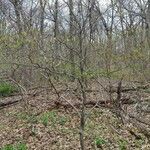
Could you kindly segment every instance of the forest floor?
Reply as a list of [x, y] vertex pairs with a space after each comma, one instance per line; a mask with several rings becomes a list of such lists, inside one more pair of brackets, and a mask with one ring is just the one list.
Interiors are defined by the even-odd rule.
[[[79, 129], [78, 131], [80, 120], [78, 114], [74, 109], [70, 108], [58, 107], [60, 108], [53, 107], [54, 103], [57, 99], [57, 95], [49, 91], [45, 90], [41, 90], [38, 92], [35, 90], [31, 90], [29, 94], [24, 97], [18, 95], [5, 98], [2, 98], [1, 101], [6, 101], [20, 99], [24, 98], [19, 102], [8, 107], [0, 109], [0, 147], [7, 147], [7, 145], [12, 145], [16, 146], [20, 143], [25, 144], [29, 150], [76, 150], [80, 149], [79, 140]], [[92, 109], [87, 107], [86, 111], [89, 112], [85, 128], [85, 150], [94, 150], [98, 149], [109, 150], [150, 150], [150, 144], [147, 139], [143, 134], [139, 133], [135, 127], [130, 124], [122, 125], [118, 120], [114, 114], [108, 109], [104, 107], [96, 108]], [[66, 102], [66, 100], [73, 104], [75, 102], [77, 102], [77, 97], [74, 96], [73, 92], [62, 91], [61, 95], [63, 100]], [[108, 98], [106, 94], [102, 94], [103, 90], [101, 93], [91, 92], [87, 96], [89, 100], [106, 99]], [[137, 138], [129, 132], [129, 126], [137, 135], [141, 138]], [[146, 121], [150, 122], [149, 114], [145, 115], [148, 120]], [[100, 142], [101, 148], [98, 148], [96, 143]], [[149, 96], [149, 94], [143, 94], [143, 97]], [[90, 86], [97, 89], [97, 86]], [[62, 89], [61, 86], [57, 89]], [[133, 106], [132, 112], [134, 108]]]

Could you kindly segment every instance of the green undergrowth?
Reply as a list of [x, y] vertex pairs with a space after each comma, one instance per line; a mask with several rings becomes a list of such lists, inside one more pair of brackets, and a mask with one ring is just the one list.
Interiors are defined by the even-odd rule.
[[48, 126], [55, 127], [58, 125], [64, 126], [69, 120], [69, 118], [64, 115], [57, 114], [59, 113], [56, 111], [49, 111], [47, 112], [46, 112], [39, 116], [39, 122], [43, 124], [44, 126]]
[[12, 84], [7, 82], [0, 82], [0, 97], [5, 97], [9, 96], [18, 91], [18, 88]]
[[46, 112], [45, 112], [38, 116], [31, 114], [30, 115], [26, 113], [21, 113], [17, 114], [17, 118], [25, 121], [29, 123], [34, 123], [32, 124], [40, 123], [44, 125], [46, 128], [47, 126], [56, 127], [58, 125], [64, 126], [70, 119], [64, 115], [63, 114], [61, 115], [57, 113], [59, 112], [55, 111], [48, 111]]
[[22, 143], [20, 143], [13, 145], [14, 144], [10, 144], [3, 146], [5, 147], [0, 148], [0, 150], [27, 150], [27, 148], [26, 144]]
[[[124, 150], [128, 149], [133, 146], [135, 149], [139, 149], [143, 146], [142, 145], [146, 144], [146, 141], [144, 137], [140, 140], [135, 140], [130, 133], [126, 131], [126, 129], [110, 111], [103, 109], [105, 110], [100, 110], [94, 109], [89, 115], [88, 119], [86, 120], [85, 131], [85, 138], [88, 143], [89, 144], [94, 148], [101, 148], [106, 149], [110, 148], [113, 149]], [[49, 133], [53, 133], [58, 134], [65, 139], [69, 137], [73, 140], [77, 140], [78, 139], [79, 129], [78, 131], [79, 120], [76, 113], [67, 114], [61, 111], [60, 113], [58, 110], [53, 110], [51, 111], [46, 111], [37, 116], [33, 115], [31, 115], [22, 112], [18, 114], [18, 119], [26, 121], [23, 123], [28, 123], [32, 126], [31, 130], [32, 134], [31, 134], [34, 139], [37, 135], [38, 137], [38, 133], [42, 128], [42, 132]], [[116, 133], [116, 129], [121, 134]], [[36, 126], [32, 125], [34, 124], [39, 124]], [[56, 144], [60, 144], [58, 138], [58, 143]]]
[[[80, 78], [82, 76], [87, 79], [91, 79], [101, 77], [109, 78], [108, 77], [112, 79], [121, 79], [123, 76], [125, 80], [137, 79], [142, 80], [143, 80], [144, 76], [143, 75], [142, 69], [141, 71], [140, 66], [131, 66], [125, 67], [127, 66], [121, 66], [113, 65], [110, 70], [108, 70], [105, 68], [91, 68], [91, 67], [84, 70], [83, 74], [82, 75], [79, 67], [75, 65], [74, 70], [74, 77], [76, 78]], [[63, 63], [58, 67], [55, 69], [57, 70], [64, 73], [63, 76], [59, 76], [59, 79], [63, 80], [67, 80], [69, 79], [69, 75], [71, 75], [72, 69], [72, 65], [69, 63]], [[149, 72], [150, 71], [144, 71], [145, 75], [148, 76]], [[135, 71], [135, 67], [137, 71], [136, 73]]]

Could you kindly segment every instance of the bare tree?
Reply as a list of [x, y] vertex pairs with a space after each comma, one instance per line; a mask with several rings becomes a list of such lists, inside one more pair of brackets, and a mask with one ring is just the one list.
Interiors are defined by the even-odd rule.
[[146, 17], [147, 15], [146, 19], [147, 17], [147, 25], [148, 23], [147, 27], [147, 31], [148, 37], [149, 49], [150, 47], [150, 0], [148, 0], [148, 7]]
[[16, 18], [16, 22], [18, 29], [19, 34], [21, 34], [23, 30], [23, 27], [21, 18], [22, 8], [22, 4], [23, 0], [11, 0], [9, 1], [13, 4], [15, 12]]
[[[73, 43], [74, 39], [73, 41], [74, 37], [73, 39], [74, 33], [74, 27], [75, 29], [74, 24], [74, 15], [73, 17], [74, 13], [74, 8], [73, 1], [71, 0], [68, 1], [69, 11], [69, 37], [70, 43]], [[71, 80], [74, 81], [75, 69], [74, 58], [75, 60], [74, 56], [75, 58], [74, 53], [72, 49], [70, 50], [70, 54], [71, 68]]]

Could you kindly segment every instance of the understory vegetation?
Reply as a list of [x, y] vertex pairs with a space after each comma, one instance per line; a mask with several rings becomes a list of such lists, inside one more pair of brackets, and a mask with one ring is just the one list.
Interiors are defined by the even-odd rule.
[[0, 85], [0, 97], [4, 97], [9, 96], [14, 93], [18, 91], [17, 89], [18, 88], [13, 85], [13, 84], [5, 82], [1, 82]]
[[150, 150], [150, 0], [55, 0], [1, 0], [0, 3], [0, 150], [95, 150], [99, 149], [104, 150]]

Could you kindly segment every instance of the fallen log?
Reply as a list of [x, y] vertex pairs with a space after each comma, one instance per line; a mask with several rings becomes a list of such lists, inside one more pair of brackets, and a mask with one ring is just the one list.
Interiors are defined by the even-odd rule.
[[22, 98], [21, 98], [17, 100], [11, 100], [4, 102], [0, 102], [0, 110], [6, 107], [10, 106], [14, 104], [16, 104], [22, 100]]
[[[144, 86], [130, 87], [122, 87], [121, 92], [123, 92], [136, 91], [141, 89], [145, 90], [143, 89], [149, 89], [150, 87], [150, 85], [142, 85]], [[107, 92], [116, 93], [117, 92], [117, 88], [119, 87], [114, 87], [110, 88], [106, 88], [107, 90]]]
[[[102, 101], [87, 101], [85, 104], [85, 105], [87, 108], [94, 107], [94, 106], [98, 108], [99, 107], [111, 107], [113, 106], [113, 102], [109, 100], [104, 101], [104, 100]], [[8, 107], [18, 103], [23, 99], [21, 97], [20, 99], [14, 100], [9, 100], [4, 102], [0, 102], [0, 110], [6, 107]], [[57, 108], [64, 107], [65, 109], [73, 107], [69, 104], [70, 103], [60, 101], [56, 101], [55, 100], [54, 105], [53, 107]], [[123, 98], [122, 100], [121, 98], [121, 103], [124, 104], [133, 104], [134, 102], [134, 101], [128, 98]], [[81, 108], [79, 107], [83, 104], [80, 102], [72, 104], [74, 107], [79, 108]]]
[[[110, 107], [110, 109], [113, 105], [113, 102], [109, 100], [105, 101], [87, 101], [85, 104], [85, 105], [87, 108], [90, 107], [98, 107], [96, 108], [101, 107]], [[60, 101], [56, 101], [55, 104], [55, 108], [64, 107], [65, 109], [73, 107], [69, 104], [70, 103]], [[125, 99], [121, 99], [123, 105], [124, 104], [131, 104], [136, 103], [134, 101], [128, 98], [123, 98]], [[80, 102], [72, 104], [74, 107], [79, 108], [81, 107], [82, 103], [83, 102]]]

